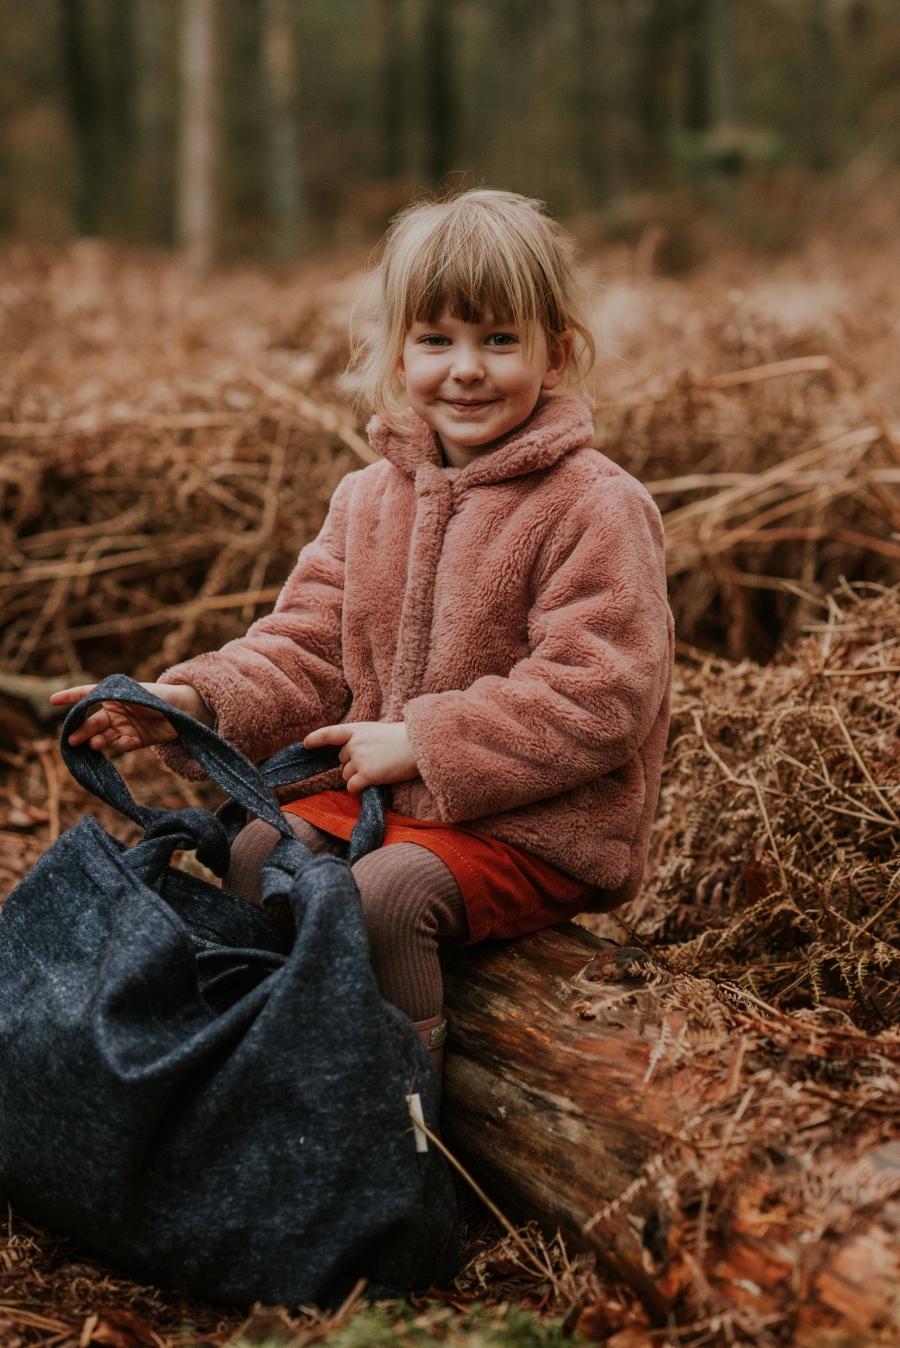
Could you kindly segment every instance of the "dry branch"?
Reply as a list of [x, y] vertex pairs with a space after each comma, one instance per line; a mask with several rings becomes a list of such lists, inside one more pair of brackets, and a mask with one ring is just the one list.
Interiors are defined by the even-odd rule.
[[312, 423], [335, 434], [366, 464], [378, 463], [382, 457], [358, 434], [341, 414], [333, 409], [321, 406], [307, 397], [269, 377], [259, 370], [252, 369], [247, 372], [247, 378], [274, 400], [290, 407]]

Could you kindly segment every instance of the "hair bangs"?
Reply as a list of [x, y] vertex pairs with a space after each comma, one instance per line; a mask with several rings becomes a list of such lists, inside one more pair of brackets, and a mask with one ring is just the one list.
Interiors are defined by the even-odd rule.
[[495, 231], [485, 231], [485, 220], [476, 214], [472, 220], [459, 219], [448, 221], [449, 228], [438, 230], [417, 258], [408, 278], [405, 311], [406, 328], [416, 321], [433, 323], [446, 311], [454, 318], [467, 323], [499, 322], [526, 326], [541, 321], [541, 306], [534, 275], [534, 259], [522, 255], [522, 250], [509, 247], [509, 240], [497, 240]]

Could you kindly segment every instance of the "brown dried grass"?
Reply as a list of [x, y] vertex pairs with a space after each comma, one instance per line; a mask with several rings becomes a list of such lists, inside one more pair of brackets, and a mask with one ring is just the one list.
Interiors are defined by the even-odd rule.
[[[670, 748], [647, 888], [621, 919], [676, 981], [649, 993], [647, 1016], [664, 1015], [673, 996], [691, 1030], [679, 1047], [661, 1051], [716, 1065], [726, 1039], [743, 1044], [729, 1107], [702, 1119], [678, 1156], [660, 1159], [677, 1192], [685, 1247], [701, 1264], [737, 1205], [755, 1201], [744, 1181], [760, 1146], [790, 1149], [796, 1136], [819, 1141], [819, 1166], [849, 1120], [864, 1118], [866, 1134], [895, 1135], [899, 1042], [900, 874], [893, 863], [900, 812], [900, 727], [891, 652], [900, 644], [900, 459], [897, 452], [900, 390], [890, 381], [898, 268], [892, 242], [843, 252], [823, 238], [804, 256], [769, 264], [726, 255], [684, 282], [648, 275], [639, 248], [593, 259], [597, 319], [606, 354], [597, 371], [597, 445], [647, 482], [666, 514], [671, 582], [681, 648]], [[165, 258], [142, 257], [91, 244], [60, 253], [10, 252], [0, 258], [0, 539], [0, 677], [100, 675], [119, 669], [151, 678], [173, 660], [223, 643], [268, 609], [300, 546], [317, 531], [337, 480], [361, 462], [358, 430], [345, 384], [346, 321], [359, 276], [351, 269], [308, 270], [287, 279], [241, 272], [197, 285]], [[172, 1342], [180, 1318], [216, 1345], [233, 1338], [239, 1322], [118, 1279], [16, 1223], [0, 1245], [8, 1276], [0, 1311], [4, 1343], [106, 1342], [116, 1348]], [[89, 800], [65, 775], [49, 726], [39, 727], [21, 694], [0, 702], [0, 882], [14, 884], [55, 836], [91, 808], [122, 838], [134, 830]], [[605, 1288], [559, 1246], [549, 1252], [554, 1277], [540, 1281], [502, 1234], [477, 1218], [467, 1231], [468, 1264], [449, 1301], [457, 1311], [475, 1297], [562, 1313], [557, 1282], [596, 1312], [581, 1327], [598, 1338], [645, 1323], [624, 1290]], [[176, 782], [148, 755], [134, 755], [125, 770], [144, 800], [172, 806], [214, 801], [216, 792]], [[715, 1301], [699, 1299], [685, 1342], [714, 1335]], [[312, 1342], [329, 1332], [314, 1318], [287, 1326], [294, 1341]], [[743, 1338], [766, 1341], [767, 1325], [734, 1322]], [[794, 365], [734, 379], [732, 373], [784, 362]], [[785, 1192], [797, 1229], [807, 1218]], [[865, 1185], [840, 1210], [849, 1221]], [[549, 1257], [533, 1231], [535, 1259]]]
[[[200, 283], [185, 278], [172, 261], [84, 242], [61, 254], [11, 250], [0, 256], [0, 521], [0, 670], [46, 676], [125, 671], [151, 677], [177, 658], [222, 644], [270, 607], [298, 549], [317, 531], [337, 480], [367, 456], [344, 381], [348, 319], [362, 274], [354, 266], [308, 269], [287, 278], [244, 271]], [[728, 254], [684, 282], [643, 274], [640, 249], [599, 254], [586, 270], [603, 357], [596, 371], [597, 445], [649, 484], [667, 519], [672, 600], [681, 639], [739, 657], [765, 658], [797, 629], [801, 590], [821, 596], [844, 576], [887, 583], [900, 579], [900, 465], [894, 421], [900, 422], [898, 391], [889, 378], [897, 296], [895, 245], [883, 243], [876, 255], [820, 242], [810, 254], [774, 265]], [[734, 370], [786, 362], [766, 378], [734, 382]]]
[[647, 883], [642, 896], [619, 915], [673, 969], [735, 983], [778, 1009], [824, 1014], [827, 1021], [875, 1032], [900, 1024], [900, 872], [897, 861], [900, 819], [900, 590], [846, 584], [815, 609], [806, 636], [767, 667], [701, 657], [679, 664], [671, 737]]
[[[0, 1232], [0, 1261], [4, 1279], [0, 1307], [0, 1341], [4, 1348], [24, 1348], [28, 1345], [65, 1348], [165, 1348], [262, 1344], [299, 1348], [327, 1341], [366, 1307], [361, 1283], [334, 1314], [308, 1307], [290, 1315], [284, 1308], [255, 1307], [248, 1315], [209, 1306], [181, 1294], [135, 1283], [72, 1246], [28, 1225], [12, 1214]], [[591, 1339], [625, 1328], [649, 1326], [647, 1315], [628, 1289], [607, 1284], [597, 1277], [590, 1257], [570, 1257], [560, 1239], [546, 1241], [534, 1223], [522, 1228], [517, 1237], [546, 1270], [537, 1273], [506, 1234], [499, 1238], [496, 1225], [474, 1211], [463, 1223], [464, 1267], [453, 1289], [412, 1297], [408, 1303], [379, 1303], [385, 1315], [372, 1340], [392, 1346], [407, 1343], [485, 1344], [479, 1330], [505, 1327], [505, 1312], [513, 1305], [541, 1319], [563, 1320], [569, 1333], [580, 1318]], [[537, 1344], [534, 1332], [523, 1336], [522, 1343]], [[352, 1341], [361, 1344], [369, 1341], [362, 1331]], [[503, 1343], [519, 1342], [512, 1334]]]

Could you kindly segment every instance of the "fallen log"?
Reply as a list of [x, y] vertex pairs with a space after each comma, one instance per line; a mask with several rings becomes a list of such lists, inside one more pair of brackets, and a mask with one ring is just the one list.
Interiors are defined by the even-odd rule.
[[[674, 1310], [688, 1318], [724, 1317], [740, 1335], [764, 1341], [775, 1332], [804, 1344], [825, 1330], [895, 1336], [900, 1323], [900, 1152], [900, 1106], [885, 1106], [870, 1117], [862, 1095], [853, 1130], [836, 1127], [847, 1099], [797, 1072], [797, 1063], [822, 1054], [822, 1034], [723, 1005], [711, 983], [667, 976], [635, 952], [625, 954], [576, 925], [567, 924], [517, 940], [443, 951], [445, 998], [449, 1023], [442, 1124], [447, 1143], [502, 1207], [563, 1233], [575, 1247], [595, 1251], [602, 1266], [634, 1289], [658, 1323]], [[844, 1034], [850, 1048], [826, 1044], [826, 1054], [871, 1054], [878, 1040]], [[793, 1082], [777, 1070], [780, 1033], [799, 1035], [791, 1049]]]

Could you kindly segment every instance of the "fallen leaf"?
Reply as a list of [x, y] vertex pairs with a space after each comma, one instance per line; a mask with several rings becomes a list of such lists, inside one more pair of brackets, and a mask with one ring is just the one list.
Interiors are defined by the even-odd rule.
[[606, 1348], [654, 1348], [654, 1342], [647, 1330], [637, 1326], [631, 1326], [621, 1330], [607, 1340]]
[[48, 820], [49, 814], [45, 811], [36, 807], [29, 807], [25, 809], [14, 807], [8, 812], [6, 823], [13, 828], [28, 829]]
[[575, 1324], [575, 1332], [585, 1338], [596, 1340], [605, 1339], [623, 1326], [627, 1315], [627, 1309], [617, 1301], [602, 1301], [586, 1307], [582, 1309]]
[[106, 1348], [158, 1348], [158, 1341], [149, 1326], [134, 1313], [123, 1309], [109, 1308], [102, 1311], [90, 1333], [88, 1342], [102, 1345]]

